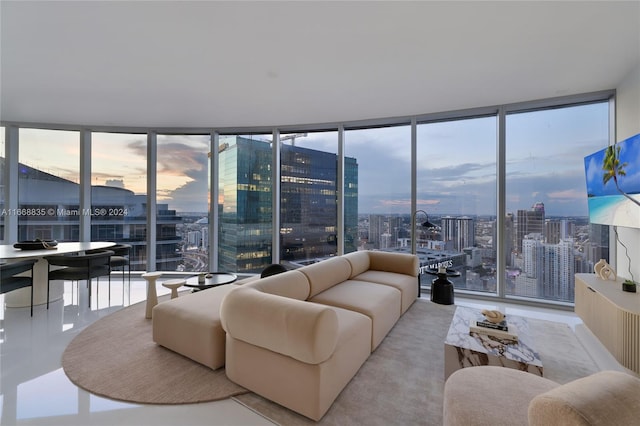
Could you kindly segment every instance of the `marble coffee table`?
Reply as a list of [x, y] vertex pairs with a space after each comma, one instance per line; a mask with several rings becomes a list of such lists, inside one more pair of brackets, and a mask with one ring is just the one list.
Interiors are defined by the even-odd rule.
[[535, 346], [526, 318], [507, 314], [507, 322], [517, 330], [518, 339], [517, 343], [507, 340], [487, 335], [469, 332], [469, 322], [484, 319], [479, 309], [459, 306], [456, 310], [446, 338], [444, 347], [445, 357], [445, 380], [455, 371], [461, 368], [483, 365], [501, 366], [525, 371], [543, 377], [543, 366]]

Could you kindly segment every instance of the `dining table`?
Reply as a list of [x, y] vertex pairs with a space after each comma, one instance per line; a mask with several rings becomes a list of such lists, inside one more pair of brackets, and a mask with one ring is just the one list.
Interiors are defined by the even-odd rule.
[[[51, 255], [62, 254], [82, 253], [89, 250], [106, 249], [117, 244], [114, 242], [100, 241], [98, 242], [60, 242], [54, 247], [43, 249], [31, 249], [27, 250], [23, 249], [15, 248], [13, 244], [0, 245], [0, 262], [9, 262], [30, 259], [38, 259], [33, 268], [33, 305], [47, 304], [47, 287], [49, 266], [46, 257]], [[4, 294], [5, 307], [26, 307], [30, 306], [30, 287], [26, 287]], [[52, 302], [61, 299], [64, 293], [64, 281], [56, 280], [51, 282], [49, 301]]]

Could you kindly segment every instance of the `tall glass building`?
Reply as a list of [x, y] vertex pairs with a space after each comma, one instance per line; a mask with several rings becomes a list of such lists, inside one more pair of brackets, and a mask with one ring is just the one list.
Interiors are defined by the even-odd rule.
[[[256, 273], [272, 263], [272, 146], [270, 141], [238, 136], [221, 136], [219, 150], [219, 264], [221, 270]], [[281, 147], [280, 212], [280, 259], [300, 263], [312, 262], [337, 254], [337, 225], [338, 158], [336, 154], [283, 143]], [[355, 159], [346, 157], [345, 162], [345, 226], [345, 252], [354, 251], [357, 231], [357, 163]]]

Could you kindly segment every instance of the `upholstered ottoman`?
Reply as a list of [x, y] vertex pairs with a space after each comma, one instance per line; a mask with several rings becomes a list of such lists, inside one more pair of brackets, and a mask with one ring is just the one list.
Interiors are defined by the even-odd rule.
[[236, 286], [232, 283], [193, 293], [189, 293], [183, 296], [160, 303], [153, 308], [153, 340], [160, 345], [216, 370], [225, 364], [225, 333], [221, 326], [219, 313], [222, 300], [227, 293]]
[[452, 426], [488, 425], [495, 426], [545, 426], [552, 425], [575, 426], [623, 426], [637, 424], [640, 417], [640, 379], [629, 374], [617, 371], [603, 371], [561, 385], [547, 379], [525, 372], [507, 368], [490, 366], [478, 366], [461, 369], [453, 373], [445, 383], [443, 411], [443, 426]]
[[528, 410], [530, 402], [538, 395], [560, 386], [553, 381], [525, 372], [509, 368], [492, 366], [476, 366], [456, 370], [445, 382], [443, 410], [443, 426], [489, 425], [494, 426], [528, 426]]

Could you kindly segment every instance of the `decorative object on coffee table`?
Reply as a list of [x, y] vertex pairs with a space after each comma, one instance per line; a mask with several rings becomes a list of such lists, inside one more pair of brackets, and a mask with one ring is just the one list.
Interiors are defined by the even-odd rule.
[[497, 310], [486, 310], [486, 309], [481, 311], [482, 315], [486, 318], [486, 320], [492, 323], [497, 324], [501, 322], [505, 317], [505, 315], [501, 312]]

